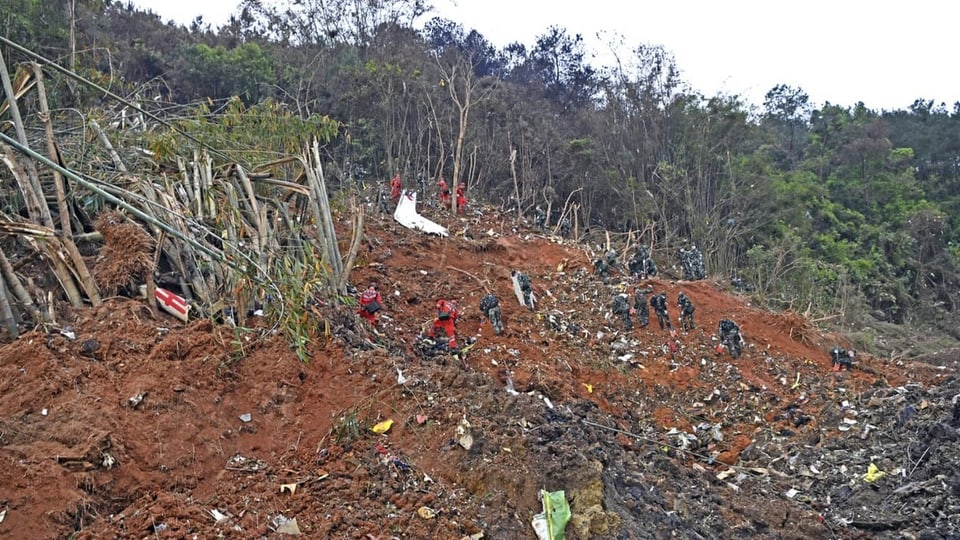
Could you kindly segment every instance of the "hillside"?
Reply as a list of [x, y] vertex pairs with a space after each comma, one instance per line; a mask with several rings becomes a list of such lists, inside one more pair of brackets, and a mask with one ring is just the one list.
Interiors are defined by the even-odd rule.
[[[957, 355], [898, 362], [859, 356], [854, 371], [832, 372], [827, 349], [841, 342], [796, 314], [764, 312], [715, 281], [682, 282], [665, 276], [648, 281], [655, 291], [667, 291], [674, 320], [679, 291], [696, 304], [696, 329], [676, 335], [679, 351], [672, 355], [666, 345], [671, 337], [653, 326], [627, 333], [605, 319], [613, 294], [636, 285], [629, 279], [598, 280], [584, 247], [520, 226], [487, 209], [471, 209], [465, 218], [428, 207], [423, 211], [455, 232], [447, 240], [409, 231], [382, 214], [369, 219], [353, 283], [379, 282], [387, 306], [376, 334], [347, 307], [322, 306], [309, 312], [322, 330], [306, 364], [259, 318], [251, 317], [238, 329], [203, 319], [184, 324], [163, 315], [156, 319], [139, 300], [112, 297], [99, 308], [75, 311], [59, 321], [76, 335], [72, 340], [57, 328], [34, 331], [0, 348], [0, 441], [3, 538], [287, 538], [297, 530], [306, 538], [534, 538], [529, 520], [540, 511], [539, 490], [565, 490], [573, 515], [566, 538], [946, 538], [960, 535]], [[435, 300], [455, 297], [465, 312], [458, 326], [461, 337], [478, 336], [463, 365], [451, 357], [419, 358], [413, 353], [414, 338], [432, 319]], [[748, 345], [740, 359], [716, 354], [714, 336], [721, 317], [739, 322]], [[506, 333], [497, 337], [478, 315], [478, 300], [489, 289], [502, 300]], [[522, 309], [513, 298], [510, 270], [528, 273], [542, 302], [536, 313]], [[374, 434], [369, 428], [387, 418], [395, 422], [386, 434]], [[560, 331], [550, 325], [551, 314], [580, 329]], [[869, 482], [864, 478], [872, 462], [884, 475]]]

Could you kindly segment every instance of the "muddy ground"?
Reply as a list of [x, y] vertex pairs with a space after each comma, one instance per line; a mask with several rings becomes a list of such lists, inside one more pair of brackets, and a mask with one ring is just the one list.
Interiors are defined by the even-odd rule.
[[[429, 207], [422, 212], [451, 228], [446, 240], [409, 231], [382, 214], [367, 220], [367, 237], [352, 282], [379, 281], [386, 305], [376, 333], [347, 306], [317, 315], [333, 325], [331, 338], [319, 333], [304, 364], [263, 318], [250, 317], [237, 329], [204, 318], [185, 323], [152, 312], [139, 300], [115, 297], [102, 306], [63, 314], [58, 327], [34, 331], [0, 348], [0, 535], [4, 538], [289, 538], [391, 539], [534, 538], [530, 519], [541, 510], [539, 490], [564, 490], [573, 512], [566, 538], [957, 538], [960, 533], [957, 351], [946, 351], [931, 358], [893, 361], [859, 355], [854, 370], [833, 372], [827, 350], [844, 340], [824, 333], [797, 314], [763, 312], [719, 280], [688, 282], [672, 279], [671, 260], [658, 260], [666, 274], [640, 283], [668, 293], [674, 323], [681, 290], [696, 304], [695, 329], [672, 337], [653, 325], [627, 332], [608, 313], [613, 295], [638, 283], [619, 274], [605, 281], [594, 276], [590, 258], [601, 251], [511, 223], [496, 213], [475, 209], [460, 217]], [[417, 357], [413, 339], [432, 320], [434, 303], [439, 297], [456, 298], [465, 312], [457, 327], [461, 338], [478, 337], [463, 363], [449, 356]], [[716, 353], [715, 331], [721, 317], [740, 323], [748, 346], [739, 360]], [[510, 269], [529, 273], [542, 303], [534, 313], [521, 307], [511, 292]], [[500, 296], [507, 332], [497, 337], [478, 314], [478, 299], [489, 290]], [[383, 435], [370, 429], [386, 419], [394, 422]]]

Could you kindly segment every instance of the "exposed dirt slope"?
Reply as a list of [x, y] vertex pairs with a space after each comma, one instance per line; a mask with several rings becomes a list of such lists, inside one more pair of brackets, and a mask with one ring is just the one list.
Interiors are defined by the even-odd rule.
[[[893, 363], [862, 357], [856, 370], [832, 373], [827, 352], [836, 342], [798, 315], [765, 313], [710, 280], [690, 283], [657, 278], [643, 284], [668, 293], [675, 321], [677, 293], [684, 292], [696, 305], [696, 329], [674, 337], [652, 326], [627, 332], [607, 317], [613, 295], [636, 285], [628, 279], [599, 280], [583, 248], [521, 228], [516, 230], [496, 214], [459, 217], [427, 209], [456, 234], [445, 240], [408, 231], [384, 216], [368, 220], [368, 241], [355, 272], [355, 284], [378, 280], [387, 305], [377, 334], [344, 306], [340, 315], [327, 314], [334, 338], [314, 343], [312, 362], [301, 364], [287, 345], [251, 317], [243, 331], [201, 320], [184, 325], [169, 317], [154, 318], [141, 301], [120, 298], [68, 316], [75, 338], [36, 331], [0, 348], [0, 444], [3, 538], [281, 538], [297, 528], [307, 538], [531, 538], [530, 518], [539, 511], [538, 490], [565, 490], [573, 513], [567, 538], [693, 538], [956, 537], [960, 532], [958, 460], [956, 354], [945, 353], [932, 362]], [[413, 338], [431, 321], [434, 302], [441, 297], [458, 299], [465, 313], [458, 326], [461, 337], [479, 336], [464, 365], [451, 357], [416, 358]], [[741, 359], [715, 354], [715, 328], [722, 317], [740, 322], [749, 345]], [[507, 333], [497, 337], [478, 315], [478, 300], [488, 289], [500, 296]], [[542, 303], [534, 313], [513, 300], [510, 269], [529, 273]], [[388, 418], [395, 423], [381, 436], [369, 428]], [[864, 480], [871, 462], [886, 475]], [[556, 331], [551, 316], [579, 329]], [[674, 355], [666, 345], [672, 338], [680, 348]]]

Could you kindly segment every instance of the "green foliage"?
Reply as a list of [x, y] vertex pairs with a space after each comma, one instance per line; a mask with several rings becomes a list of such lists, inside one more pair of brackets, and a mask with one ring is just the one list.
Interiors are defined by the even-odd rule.
[[287, 255], [279, 258], [272, 272], [280, 297], [281, 305], [273, 308], [279, 317], [278, 324], [281, 331], [301, 362], [308, 362], [310, 357], [309, 345], [312, 340], [318, 337], [317, 332], [318, 319], [311, 307], [316, 305], [316, 299], [322, 297], [322, 292], [327, 282], [327, 270], [310, 244], [306, 244], [301, 258]]
[[217, 100], [238, 96], [247, 104], [258, 103], [267, 93], [264, 89], [275, 80], [275, 75], [273, 69], [274, 61], [269, 54], [256, 43], [247, 43], [231, 49], [218, 45], [212, 47], [203, 43], [186, 46], [183, 56], [187, 61], [185, 78], [181, 90], [188, 99], [206, 98]]
[[175, 122], [176, 130], [149, 132], [144, 135], [146, 146], [155, 154], [154, 159], [159, 162], [177, 155], [185, 155], [192, 147], [192, 141], [183, 138], [179, 132], [185, 132], [211, 147], [241, 163], [271, 161], [281, 156], [299, 153], [315, 137], [323, 144], [330, 142], [338, 133], [339, 123], [326, 116], [315, 115], [305, 118], [298, 117], [283, 103], [269, 99], [248, 108], [240, 99], [235, 97], [228, 100], [217, 113], [211, 112], [208, 103], [202, 102], [193, 109], [191, 117]]
[[337, 443], [350, 442], [360, 437], [360, 423], [356, 411], [352, 410], [347, 412], [344, 416], [339, 419], [334, 429]]
[[[57, 56], [67, 49], [69, 33], [69, 10], [65, 3], [46, 0], [0, 0], [0, 35], [23, 46], [45, 54], [55, 51]], [[3, 53], [9, 67], [11, 63], [10, 50], [3, 49]]]

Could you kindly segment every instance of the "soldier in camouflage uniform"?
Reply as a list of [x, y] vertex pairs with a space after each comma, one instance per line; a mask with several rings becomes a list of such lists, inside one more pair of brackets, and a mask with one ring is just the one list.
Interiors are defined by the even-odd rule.
[[694, 315], [695, 307], [688, 297], [682, 292], [680, 292], [678, 298], [678, 305], [680, 312], [680, 316], [681, 330], [685, 332], [694, 329]]
[[649, 323], [649, 314], [647, 294], [652, 291], [650, 289], [646, 288], [637, 287], [634, 294], [634, 309], [641, 328], [645, 328]]
[[613, 298], [612, 309], [613, 313], [621, 319], [625, 331], [630, 331], [633, 329], [633, 325], [631, 317], [631, 309], [629, 305], [628, 296], [625, 292], [617, 295]]
[[480, 307], [481, 313], [489, 319], [496, 335], [501, 335], [503, 331], [502, 319], [501, 318], [501, 310], [499, 305], [499, 301], [495, 295], [491, 294], [487, 294], [481, 299], [479, 307]]
[[659, 294], [652, 297], [649, 303], [656, 313], [659, 325], [661, 330], [667, 329], [673, 331], [672, 324], [669, 317], [668, 310], [668, 306], [667, 293], [664, 291]]
[[642, 279], [657, 275], [657, 267], [651, 257], [648, 246], [640, 245], [634, 255], [628, 264], [630, 274], [638, 276]]
[[546, 224], [546, 214], [544, 210], [538, 205], [535, 209], [535, 213], [534, 222], [535, 226], [541, 230], [545, 228]]
[[702, 252], [695, 246], [693, 246], [689, 253], [691, 262], [692, 274], [692, 279], [697, 280], [702, 280], [706, 278], [704, 258]]
[[612, 270], [618, 269], [619, 265], [616, 252], [611, 250], [605, 254], [605, 256], [594, 261], [594, 266], [596, 274], [602, 277], [607, 277]]

